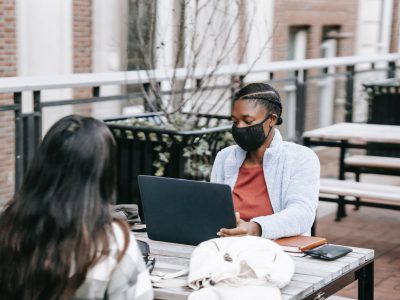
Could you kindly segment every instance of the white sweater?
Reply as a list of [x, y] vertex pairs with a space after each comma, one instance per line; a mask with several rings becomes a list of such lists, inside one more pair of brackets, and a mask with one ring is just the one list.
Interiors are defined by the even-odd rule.
[[[310, 235], [310, 230], [315, 218], [319, 192], [320, 164], [317, 156], [311, 149], [294, 143], [283, 141], [280, 132], [275, 128], [275, 134], [270, 146], [264, 153], [263, 164], [264, 176], [274, 214], [267, 216], [256, 217], [251, 220], [260, 224], [262, 231], [262, 237], [273, 239], [288, 236], [301, 235]], [[211, 175], [211, 182], [228, 184], [233, 189], [237, 180], [239, 169], [243, 163], [246, 157], [246, 152], [237, 145], [233, 145], [223, 149], [217, 155], [213, 167]]]
[[153, 293], [149, 273], [145, 267], [141, 253], [139, 249], [134, 235], [130, 232], [130, 238], [127, 250], [119, 263], [117, 261], [117, 257], [119, 256], [124, 245], [124, 235], [122, 230], [119, 225], [113, 222], [112, 226], [114, 237], [110, 238], [110, 253], [89, 270], [87, 274], [84, 282], [75, 293], [71, 300], [78, 300], [101, 299], [124, 300], [134, 299], [137, 300], [148, 300], [153, 299]]

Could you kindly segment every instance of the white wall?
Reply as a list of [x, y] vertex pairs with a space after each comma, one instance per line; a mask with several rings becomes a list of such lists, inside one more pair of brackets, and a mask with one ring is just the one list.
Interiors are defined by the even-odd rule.
[[[318, 81], [319, 93], [319, 110], [318, 127], [324, 127], [333, 124], [334, 109], [335, 95], [335, 77], [327, 77]], [[323, 57], [327, 58], [336, 57], [337, 55], [337, 40], [333, 39], [327, 39], [320, 46], [323, 53]], [[329, 67], [328, 70], [329, 73], [335, 73], [335, 67]]]
[[[196, 10], [196, 4], [194, 0], [187, 1], [185, 16], [185, 43], [183, 51], [184, 61], [184, 66], [192, 71], [192, 67], [199, 68], [209, 68], [214, 69], [222, 65], [237, 64], [237, 60], [239, 44], [238, 40], [239, 28], [239, 18], [231, 18], [238, 15], [238, 7], [235, 2], [214, 0], [203, 0], [199, 1], [198, 6], [203, 8], [198, 12]], [[180, 16], [178, 7], [179, 1], [173, 0], [164, 0], [157, 3], [156, 42], [155, 46], [156, 56], [156, 67], [162, 70], [174, 67], [177, 48], [176, 32], [179, 25], [179, 18]], [[196, 95], [192, 97], [185, 108], [187, 110], [191, 110], [193, 105], [197, 103], [205, 103], [201, 112], [206, 112], [210, 109], [217, 107], [216, 102], [221, 103], [220, 99], [228, 99], [230, 94], [226, 93], [223, 96], [221, 91], [206, 91], [200, 95]], [[226, 84], [230, 83], [230, 78], [221, 78], [211, 78], [206, 85]], [[219, 112], [224, 114], [229, 113], [230, 105], [229, 100], [225, 106]], [[162, 88], [168, 91], [171, 87], [171, 83], [167, 81], [162, 83]], [[186, 83], [186, 87], [194, 87], [196, 82], [189, 80]]]
[[174, 8], [174, 0], [163, 0], [157, 2], [157, 9], [155, 43], [155, 63], [156, 67], [161, 69], [168, 68], [172, 68], [174, 63], [173, 64], [174, 48], [173, 44], [174, 36], [174, 25], [176, 21], [172, 12]]
[[[269, 1], [261, 0], [255, 0], [253, 1], [246, 1], [247, 7], [248, 20], [253, 20], [253, 27], [250, 32], [246, 55], [246, 63], [257, 63], [264, 64], [271, 61], [272, 53], [272, 36], [274, 28], [274, 1], [270, 0]], [[252, 82], [257, 81], [264, 81], [268, 79], [266, 74], [250, 74], [247, 78], [247, 80]]]
[[[92, 68], [93, 72], [106, 72], [119, 71], [124, 69], [125, 58], [126, 38], [127, 15], [128, 11], [127, 6], [127, 1], [117, 0], [119, 1], [99, 0], [93, 0], [93, 63]], [[92, 112], [95, 117], [102, 118], [111, 117], [120, 114], [121, 104], [117, 101], [109, 101], [111, 102], [96, 103], [92, 104]], [[101, 88], [101, 96], [117, 95], [121, 93], [121, 86], [105, 86]]]
[[[386, 53], [390, 50], [391, 31], [393, 0], [358, 0], [358, 17], [357, 28], [356, 51], [357, 55], [366, 56]], [[386, 78], [386, 72], [372, 72], [357, 75], [355, 82], [355, 88], [353, 106], [353, 121], [359, 122], [363, 122], [367, 120], [368, 106], [366, 99], [367, 97], [361, 85], [363, 82], [385, 78]], [[376, 68], [387, 67], [386, 63], [381, 64], [376, 64]], [[369, 68], [370, 66], [366, 64], [365, 68]], [[357, 68], [362, 69], [363, 65]]]
[[[176, 1], [172, 0], [163, 0], [157, 2], [156, 10], [156, 26], [154, 54], [155, 62], [156, 69], [166, 70], [165, 69], [173, 68], [174, 64], [174, 50], [175, 24], [179, 21], [174, 18], [177, 13], [173, 14], [174, 6]], [[168, 80], [161, 83], [161, 89], [166, 91], [171, 90], [171, 84]], [[166, 95], [163, 99], [165, 105], [170, 101], [170, 97]]]
[[[198, 67], [217, 69], [224, 65], [232, 65], [238, 63], [238, 52], [240, 45], [240, 21], [239, 14], [240, 8], [237, 1], [203, 0], [199, 2], [199, 6], [205, 5], [205, 8], [198, 14], [197, 21], [196, 37], [193, 43], [186, 52], [187, 62], [193, 61], [193, 54], [188, 51], [191, 48], [198, 52], [197, 65]], [[231, 102], [231, 94], [229, 90], [225, 89], [219, 90], [205, 91], [199, 96], [193, 99], [192, 104], [203, 103], [200, 112], [205, 113], [216, 113], [225, 115], [230, 114]], [[213, 78], [204, 84], [209, 86], [230, 84], [231, 78], [227, 76], [225, 77]], [[192, 30], [188, 35], [189, 38], [195, 34]], [[188, 18], [187, 22], [193, 24], [193, 19]], [[186, 27], [195, 29], [192, 25]], [[188, 43], [190, 46], [191, 42], [189, 39]]]
[[[17, 51], [18, 63], [17, 72], [18, 76], [54, 75], [55, 74], [67, 74], [72, 72], [72, 0], [57, 1], [51, 0], [37, 0], [33, 1], [25, 0], [16, 0], [17, 27]], [[63, 116], [72, 113], [72, 106], [64, 106], [60, 107], [43, 109], [43, 134], [57, 120]], [[65, 99], [69, 99], [73, 93], [68, 89], [62, 90], [50, 90], [42, 92], [42, 100], [47, 101]], [[32, 110], [32, 99], [31, 94], [24, 93], [23, 98], [23, 111], [28, 112]]]
[[[297, 105], [296, 98], [296, 87], [293, 83], [289, 83], [284, 86], [283, 91], [286, 93], [281, 93], [282, 97], [283, 107], [283, 117], [284, 122], [281, 128], [283, 136], [286, 138], [296, 138], [296, 109]], [[293, 56], [293, 60], [301, 60], [306, 59], [307, 41], [307, 29], [303, 29], [296, 32], [293, 37], [291, 35], [290, 39], [293, 39]], [[304, 80], [301, 72], [299, 75], [299, 80]]]
[[358, 4], [358, 17], [357, 40], [357, 49], [356, 53], [359, 55], [365, 55], [382, 54], [387, 53], [390, 46], [391, 31], [393, 0], [359, 0]]

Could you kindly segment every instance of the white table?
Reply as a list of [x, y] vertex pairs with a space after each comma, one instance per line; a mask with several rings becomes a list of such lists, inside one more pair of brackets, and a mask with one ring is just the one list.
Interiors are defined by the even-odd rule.
[[303, 138], [313, 144], [325, 141], [344, 141], [356, 145], [364, 145], [369, 142], [388, 144], [396, 144], [400, 145], [400, 126], [392, 125], [383, 125], [360, 123], [338, 123], [333, 125], [304, 132], [303, 134]]
[[[334, 261], [324, 261], [308, 257], [291, 256], [295, 263], [295, 273], [290, 283], [282, 289], [283, 299], [287, 300], [302, 299], [324, 299], [333, 294], [354, 281], [358, 280], [359, 299], [373, 299], [373, 279], [374, 251], [369, 249], [357, 248], [353, 248], [353, 251], [347, 255]], [[154, 241], [148, 239], [146, 233], [135, 233], [136, 237], [141, 240], [147, 241], [150, 245], [151, 256], [156, 257], [156, 262], [154, 272], [160, 272], [169, 273], [188, 268], [190, 256], [194, 248], [193, 246]], [[155, 288], [155, 299], [186, 299], [191, 291], [189, 288]]]

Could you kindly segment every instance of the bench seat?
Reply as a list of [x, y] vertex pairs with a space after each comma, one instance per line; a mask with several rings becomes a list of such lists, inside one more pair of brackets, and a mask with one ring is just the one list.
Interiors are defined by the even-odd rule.
[[357, 174], [358, 177], [360, 173], [370, 173], [390, 175], [400, 175], [400, 158], [394, 157], [373, 156], [365, 155], [353, 155], [345, 158], [344, 163], [346, 172], [353, 172]]
[[354, 155], [345, 158], [345, 164], [349, 166], [357, 166], [364, 167], [379, 168], [396, 169], [400, 169], [400, 158], [392, 157], [375, 156], [363, 155]]
[[[346, 215], [344, 207], [347, 204], [355, 205], [357, 207], [364, 206], [396, 210], [400, 210], [400, 186], [395, 186], [361, 182], [333, 179], [321, 178], [320, 183], [319, 201], [324, 201], [338, 203], [338, 208], [336, 216], [336, 220], [338, 221]], [[311, 232], [315, 236], [316, 226], [316, 222], [314, 222]]]
[[397, 202], [400, 207], [400, 186], [394, 186], [378, 184], [359, 182], [349, 181], [345, 180], [329, 179], [324, 178], [320, 180], [320, 194], [325, 194], [341, 196], [349, 196], [358, 197], [363, 199], [376, 200], [380, 200], [392, 202]]

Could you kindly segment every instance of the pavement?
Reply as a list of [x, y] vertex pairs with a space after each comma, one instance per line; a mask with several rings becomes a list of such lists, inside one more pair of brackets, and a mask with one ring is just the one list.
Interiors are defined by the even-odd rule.
[[[334, 203], [320, 202], [317, 214], [317, 230], [316, 235], [327, 238], [329, 243], [339, 244], [365, 248], [375, 249], [374, 278], [374, 299], [381, 300], [400, 300], [400, 211], [391, 210], [367, 207], [362, 207], [358, 210], [354, 210], [353, 206], [347, 206], [347, 217], [343, 218], [340, 222], [335, 222], [335, 216], [337, 205]], [[315, 151], [320, 158], [321, 166], [321, 176], [336, 178], [338, 173], [338, 162], [339, 150], [332, 148], [320, 148]], [[400, 176], [392, 176], [365, 174], [361, 176], [361, 181], [365, 182], [376, 183], [400, 186]], [[358, 292], [357, 281], [339, 292], [335, 296], [347, 297], [357, 299]], [[348, 173], [345, 178], [351, 180], [353, 175]]]

